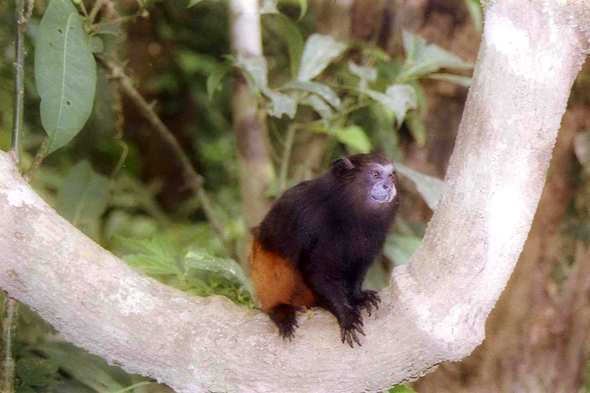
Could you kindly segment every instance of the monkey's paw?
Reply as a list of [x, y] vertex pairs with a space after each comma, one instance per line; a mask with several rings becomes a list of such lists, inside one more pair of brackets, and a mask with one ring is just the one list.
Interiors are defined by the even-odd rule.
[[373, 309], [377, 310], [381, 300], [376, 291], [367, 290], [365, 291], [361, 291], [359, 295], [356, 298], [356, 306], [361, 309], [366, 309], [370, 317]]
[[361, 334], [365, 337], [365, 334], [362, 328], [364, 326], [360, 314], [358, 310], [354, 310], [348, 314], [343, 319], [340, 324], [341, 328], [341, 339], [342, 343], [347, 343], [352, 349], [355, 343], [361, 346], [361, 344], [357, 333]]

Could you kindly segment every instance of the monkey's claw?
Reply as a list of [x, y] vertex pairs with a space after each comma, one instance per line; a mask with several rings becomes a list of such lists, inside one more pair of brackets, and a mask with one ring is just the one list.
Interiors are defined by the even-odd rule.
[[361, 346], [358, 334], [365, 336], [363, 328], [364, 325], [358, 309], [352, 308], [348, 314], [347, 312], [345, 319], [344, 317], [340, 322], [341, 330], [341, 339], [342, 343], [347, 343], [352, 349], [355, 343]]
[[354, 343], [358, 344], [358, 346], [362, 346], [358, 337], [357, 332], [365, 336], [366, 336], [359, 324], [354, 324], [352, 328], [348, 329], [341, 329], [341, 339], [342, 343], [346, 343], [352, 348], [354, 348]]
[[374, 307], [376, 311], [379, 307], [379, 304], [381, 300], [376, 291], [369, 290], [365, 291], [362, 291], [360, 295], [357, 300], [357, 306], [362, 309], [363, 308], [367, 310], [369, 317], [372, 313]]

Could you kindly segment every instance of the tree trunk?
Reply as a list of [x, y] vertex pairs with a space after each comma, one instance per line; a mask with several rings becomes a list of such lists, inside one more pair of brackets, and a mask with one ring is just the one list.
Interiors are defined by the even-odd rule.
[[[237, 74], [234, 79], [233, 98], [233, 121], [236, 138], [242, 200], [242, 208], [247, 229], [251, 228], [259, 224], [271, 206], [271, 200], [265, 196], [269, 185], [275, 178], [274, 168], [271, 161], [266, 138], [266, 115], [258, 106], [258, 102], [255, 96], [250, 93], [245, 79], [241, 74]], [[260, 20], [258, 0], [231, 0], [230, 5], [232, 49], [235, 54], [243, 57], [262, 56], [262, 46]], [[249, 272], [249, 267], [246, 262], [247, 251], [251, 237], [248, 230], [243, 253], [243, 267]]]

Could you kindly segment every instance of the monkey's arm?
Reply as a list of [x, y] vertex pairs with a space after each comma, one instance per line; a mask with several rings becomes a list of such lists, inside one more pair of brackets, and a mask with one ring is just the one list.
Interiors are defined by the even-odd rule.
[[353, 305], [349, 300], [350, 288], [341, 268], [342, 260], [329, 251], [331, 249], [325, 245], [316, 248], [311, 254], [309, 260], [301, 269], [306, 283], [314, 294], [316, 305], [326, 309], [332, 313], [336, 317], [341, 328], [341, 338], [342, 342], [347, 342], [352, 348], [355, 342], [361, 346], [357, 333], [364, 335], [363, 324], [359, 308]]

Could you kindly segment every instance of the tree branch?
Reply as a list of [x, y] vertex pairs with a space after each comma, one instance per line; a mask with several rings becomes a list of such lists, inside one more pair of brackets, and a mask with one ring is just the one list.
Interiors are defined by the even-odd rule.
[[182, 393], [218, 391], [345, 392], [376, 392], [429, 371], [443, 360], [460, 360], [483, 341], [484, 321], [506, 283], [525, 241], [540, 194], [555, 138], [572, 83], [582, 63], [587, 42], [576, 26], [590, 26], [590, 19], [563, 18], [555, 12], [559, 6], [535, 8], [535, 2], [499, 0], [487, 5], [484, 39], [442, 198], [427, 232], [423, 245], [408, 265], [394, 269], [390, 286], [380, 293], [383, 305], [372, 317], [365, 317], [363, 347], [352, 349], [340, 343], [337, 321], [324, 311], [315, 311], [299, 318], [300, 326], [292, 342], [282, 340], [265, 314], [236, 306], [220, 296], [196, 299], [139, 274], [79, 232], [41, 200], [22, 179], [8, 155], [0, 152], [0, 286], [15, 298], [33, 307], [42, 317], [58, 329], [66, 339], [130, 371], [151, 376]]

